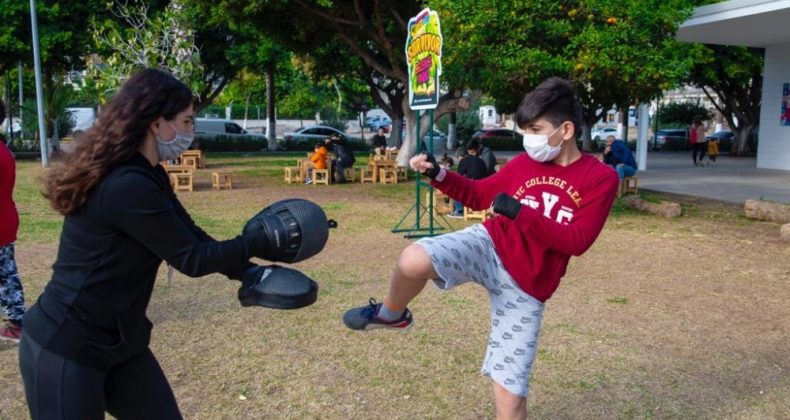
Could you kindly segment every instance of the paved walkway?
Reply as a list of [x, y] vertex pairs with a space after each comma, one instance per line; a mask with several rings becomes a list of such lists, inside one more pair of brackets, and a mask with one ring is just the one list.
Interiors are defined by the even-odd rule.
[[756, 158], [719, 156], [715, 164], [706, 166], [694, 166], [689, 152], [650, 152], [647, 159], [647, 170], [638, 173], [640, 188], [665, 192], [698, 196], [731, 202], [742, 203], [748, 199], [759, 199], [790, 204], [790, 171], [763, 169], [756, 168]]
[[[742, 204], [746, 199], [759, 199], [790, 204], [790, 171], [762, 169], [756, 168], [756, 158], [744, 157], [732, 157], [720, 154], [715, 165], [696, 167], [692, 164], [691, 151], [686, 152], [649, 152], [647, 160], [647, 170], [638, 173], [640, 189], [650, 190], [703, 197]], [[519, 152], [494, 152], [498, 156], [511, 158]]]

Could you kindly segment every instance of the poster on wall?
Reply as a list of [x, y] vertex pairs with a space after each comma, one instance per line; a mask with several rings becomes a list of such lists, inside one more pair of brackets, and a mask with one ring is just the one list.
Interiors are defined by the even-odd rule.
[[441, 60], [442, 38], [438, 13], [425, 7], [417, 16], [409, 19], [407, 39], [405, 49], [409, 80], [409, 105], [412, 110], [429, 109], [437, 108], [439, 100], [439, 77], [441, 73]]
[[785, 126], [790, 126], [790, 83], [783, 83], [782, 97], [781, 108], [780, 125]]

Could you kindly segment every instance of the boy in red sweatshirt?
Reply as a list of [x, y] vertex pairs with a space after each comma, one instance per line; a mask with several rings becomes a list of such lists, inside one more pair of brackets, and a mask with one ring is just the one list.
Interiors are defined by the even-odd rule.
[[482, 223], [456, 232], [418, 240], [403, 251], [391, 275], [389, 291], [382, 304], [371, 299], [369, 305], [348, 310], [343, 320], [347, 327], [356, 330], [368, 330], [377, 328], [406, 329], [414, 323], [407, 304], [419, 294], [430, 278], [438, 288], [445, 290], [464, 283], [477, 283], [488, 291], [491, 304], [491, 332], [481, 373], [492, 378], [498, 418], [525, 418], [530, 370], [534, 359], [544, 305], [559, 285], [571, 255], [581, 255], [590, 247], [602, 229], [616, 195], [618, 177], [616, 173], [593, 157], [580, 152], [575, 142], [581, 122], [581, 108], [568, 81], [551, 77], [523, 98], [516, 115], [516, 123], [525, 132], [523, 144], [527, 153], [515, 157], [497, 173], [482, 180], [472, 180], [440, 168], [433, 156], [421, 154], [411, 158], [410, 166], [429, 177], [433, 186], [452, 198], [475, 210], [492, 207], [497, 216]]

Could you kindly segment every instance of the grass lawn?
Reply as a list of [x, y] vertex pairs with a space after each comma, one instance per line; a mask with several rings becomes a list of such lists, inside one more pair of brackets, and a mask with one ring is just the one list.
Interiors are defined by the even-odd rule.
[[[322, 254], [294, 266], [320, 282], [319, 301], [296, 312], [240, 307], [236, 297], [237, 283], [215, 274], [194, 280], [179, 273], [169, 288], [162, 269], [147, 313], [155, 325], [151, 346], [170, 381], [185, 418], [466, 418], [493, 418], [491, 382], [480, 375], [489, 324], [487, 296], [473, 284], [442, 294], [429, 286], [411, 305], [416, 323], [410, 332], [351, 332], [341, 324], [345, 309], [366, 303], [369, 297], [384, 298], [390, 269], [409, 240], [389, 232], [413, 202], [414, 183], [391, 185], [353, 184], [322, 186], [282, 183], [282, 167], [294, 164], [297, 154], [216, 154], [207, 155], [208, 169], [197, 171], [196, 191], [178, 195], [198, 224], [218, 239], [234, 236], [253, 213], [276, 200], [300, 196], [317, 202], [339, 225]], [[532, 418], [790, 418], [790, 247], [779, 239], [779, 224], [744, 219], [742, 207], [689, 197], [645, 193], [648, 200], [671, 199], [682, 203], [684, 216], [670, 220], [633, 212], [617, 203], [598, 241], [584, 256], [572, 258], [565, 278], [546, 308], [531, 385], [529, 409]], [[29, 304], [33, 303], [49, 280], [63, 218], [53, 212], [40, 194], [42, 171], [37, 161], [19, 161], [15, 197], [22, 220], [15, 252]], [[28, 417], [18, 367], [16, 345], [0, 341], [0, 420]], [[217, 169], [233, 171], [234, 191], [210, 190], [210, 171]], [[455, 229], [469, 225], [461, 220], [449, 221]]]

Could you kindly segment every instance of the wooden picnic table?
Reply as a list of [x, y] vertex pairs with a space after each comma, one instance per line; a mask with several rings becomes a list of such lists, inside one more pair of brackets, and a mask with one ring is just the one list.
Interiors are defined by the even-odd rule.
[[385, 159], [380, 159], [376, 160], [372, 160], [368, 162], [368, 165], [373, 171], [374, 182], [379, 182], [379, 170], [383, 168], [388, 168], [397, 169], [397, 163], [395, 160]]

